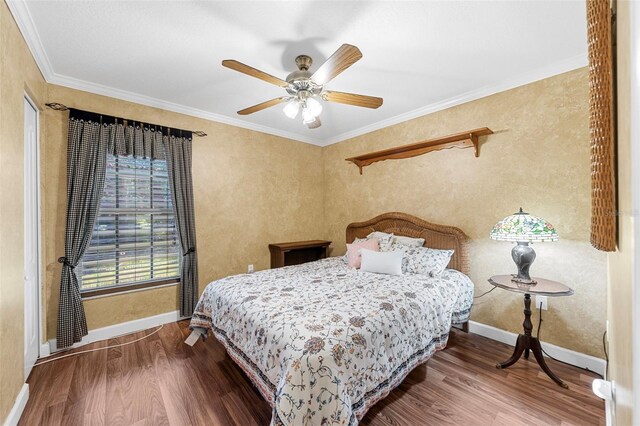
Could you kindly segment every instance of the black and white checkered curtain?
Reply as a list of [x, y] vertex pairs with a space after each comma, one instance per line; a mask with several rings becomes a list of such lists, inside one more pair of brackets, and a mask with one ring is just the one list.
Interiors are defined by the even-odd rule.
[[65, 255], [58, 260], [63, 264], [61, 280], [57, 329], [57, 348], [64, 348], [80, 341], [87, 333], [87, 328], [78, 279], [74, 271], [90, 242], [104, 185], [106, 168], [106, 157], [110, 136], [114, 136], [108, 127], [103, 126], [99, 123], [70, 119], [69, 123], [67, 157], [67, 211], [65, 241]]
[[168, 174], [176, 220], [177, 229], [183, 253], [183, 259], [181, 269], [180, 304], [180, 312], [183, 317], [192, 315], [197, 300], [198, 286], [198, 276], [193, 189], [192, 170], [192, 139], [183, 137], [165, 136], [163, 138]]
[[190, 316], [195, 306], [198, 282], [192, 176], [191, 132], [185, 132], [187, 137], [178, 137], [175, 130], [169, 135], [164, 135], [161, 128], [116, 122], [101, 124], [98, 119], [84, 119], [89, 113], [72, 109], [69, 123], [67, 173], [67, 215], [65, 241], [65, 255], [57, 260], [63, 264], [60, 293], [57, 330], [57, 348], [64, 348], [80, 341], [87, 333], [86, 320], [80, 292], [80, 285], [74, 270], [89, 245], [101, 198], [105, 179], [107, 153], [119, 156], [132, 156], [138, 158], [166, 159], [178, 233], [183, 251], [183, 259], [181, 267], [181, 286], [180, 311], [183, 316]]
[[162, 138], [163, 138], [162, 129], [158, 129], [146, 127], [141, 127], [138, 125], [125, 125], [119, 123], [109, 125], [110, 134], [108, 152], [116, 156], [132, 156], [136, 158], [148, 158], [164, 160], [165, 156], [164, 148]]

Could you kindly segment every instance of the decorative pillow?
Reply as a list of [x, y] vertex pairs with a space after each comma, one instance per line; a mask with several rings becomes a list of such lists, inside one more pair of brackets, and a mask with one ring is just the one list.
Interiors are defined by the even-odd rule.
[[377, 238], [380, 242], [380, 251], [390, 251], [394, 236], [393, 234], [378, 231], [374, 231], [367, 236], [367, 238]]
[[356, 241], [351, 244], [347, 244], [347, 254], [346, 254], [349, 266], [357, 269], [361, 267], [361, 249], [366, 249], [377, 252], [379, 251], [379, 240], [375, 238]]
[[361, 266], [360, 270], [364, 272], [368, 272], [392, 275], [402, 275], [402, 260], [403, 256], [401, 251], [379, 252], [365, 249], [361, 249]]
[[[351, 244], [353, 244], [363, 242], [367, 240], [367, 238], [361, 239], [363, 238], [357, 238], [357, 236]], [[349, 261], [348, 250], [346, 251], [343, 257], [343, 259], [348, 263]], [[347, 242], [347, 250], [349, 245]]]
[[412, 247], [423, 247], [425, 242], [425, 238], [415, 238], [404, 236], [400, 236], [394, 235], [393, 239], [392, 244], [401, 244], [405, 246]]
[[387, 251], [400, 251], [404, 252], [412, 248], [418, 248], [418, 247], [407, 245], [397, 242], [392, 242], [392, 243]]
[[403, 272], [414, 274], [425, 274], [434, 277], [440, 276], [449, 263], [455, 250], [441, 250], [422, 247], [416, 247], [403, 250], [398, 250], [398, 252], [404, 252], [403, 263]]
[[399, 243], [392, 243], [388, 251], [389, 252], [399, 252], [403, 254], [402, 265], [402, 269], [403, 273], [407, 273], [407, 269], [408, 259], [406, 255], [405, 254], [406, 251], [411, 249], [412, 247], [407, 246]]

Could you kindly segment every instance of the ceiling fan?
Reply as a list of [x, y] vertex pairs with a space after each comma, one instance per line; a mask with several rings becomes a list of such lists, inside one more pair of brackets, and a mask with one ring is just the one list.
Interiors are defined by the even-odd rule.
[[222, 65], [226, 67], [281, 87], [287, 91], [288, 95], [257, 104], [236, 112], [240, 115], [248, 115], [282, 103], [287, 103], [283, 109], [284, 114], [294, 120], [302, 109], [302, 121], [311, 129], [320, 127], [321, 123], [319, 116], [322, 111], [322, 104], [316, 99], [374, 109], [381, 106], [383, 102], [382, 98], [363, 95], [325, 90], [323, 86], [363, 57], [357, 46], [342, 44], [313, 74], [308, 70], [312, 64], [312, 58], [306, 55], [299, 55], [295, 59], [298, 70], [291, 73], [284, 80], [234, 60], [223, 60]]

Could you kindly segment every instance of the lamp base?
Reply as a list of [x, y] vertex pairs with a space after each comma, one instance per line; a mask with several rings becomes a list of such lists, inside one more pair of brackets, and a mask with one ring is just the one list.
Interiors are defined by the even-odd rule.
[[531, 265], [536, 257], [534, 249], [530, 246], [528, 242], [518, 242], [511, 251], [512, 257], [518, 269], [517, 275], [512, 280], [512, 281], [523, 284], [535, 284], [536, 282], [530, 278], [529, 271]]
[[517, 278], [519, 277], [515, 274], [511, 274], [512, 278], [511, 279], [512, 282], [517, 283], [519, 287], [522, 286], [524, 287], [529, 286], [535, 286], [537, 283], [537, 281], [532, 279], [527, 280], [525, 279]]

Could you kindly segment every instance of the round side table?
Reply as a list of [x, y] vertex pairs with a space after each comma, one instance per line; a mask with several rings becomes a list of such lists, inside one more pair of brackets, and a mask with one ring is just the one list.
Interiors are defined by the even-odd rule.
[[563, 388], [569, 387], [551, 371], [545, 362], [540, 343], [538, 339], [532, 335], [533, 326], [531, 320], [531, 294], [548, 296], [552, 297], [569, 296], [574, 293], [572, 289], [561, 283], [540, 278], [532, 278], [537, 284], [525, 284], [512, 281], [513, 275], [496, 275], [489, 278], [489, 283], [496, 287], [499, 287], [505, 290], [522, 293], [524, 294], [524, 314], [525, 318], [523, 323], [524, 333], [518, 336], [513, 354], [508, 360], [496, 365], [498, 369], [506, 368], [517, 362], [520, 357], [524, 354], [525, 359], [528, 359], [530, 351], [534, 354], [536, 360], [544, 372], [555, 382]]

